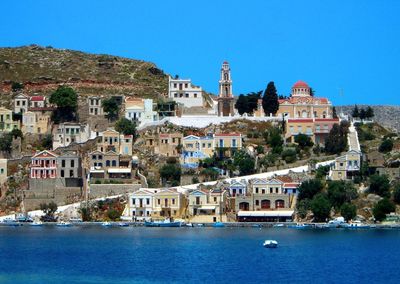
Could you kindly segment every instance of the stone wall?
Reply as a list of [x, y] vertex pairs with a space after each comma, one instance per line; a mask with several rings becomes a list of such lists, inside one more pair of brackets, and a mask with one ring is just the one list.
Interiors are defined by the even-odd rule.
[[133, 192], [138, 190], [142, 186], [139, 184], [91, 184], [90, 187], [89, 199], [95, 198], [123, 194]]

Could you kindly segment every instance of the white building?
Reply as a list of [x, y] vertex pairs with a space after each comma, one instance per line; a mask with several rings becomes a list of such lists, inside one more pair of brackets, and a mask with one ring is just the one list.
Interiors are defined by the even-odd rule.
[[186, 107], [202, 107], [204, 103], [202, 93], [202, 88], [193, 86], [190, 79], [173, 79], [169, 76], [169, 90], [168, 97], [178, 103], [182, 104]]
[[157, 116], [157, 112], [153, 110], [153, 99], [144, 99], [129, 97], [125, 98], [125, 118], [126, 118], [132, 121], [136, 121], [138, 126], [151, 122], [158, 120]]
[[83, 143], [87, 141], [90, 137], [90, 127], [86, 124], [82, 124], [70, 122], [62, 123], [57, 125], [53, 131], [53, 149], [60, 147], [65, 147], [72, 143]]
[[29, 106], [29, 97], [22, 94], [18, 94], [14, 99], [14, 113], [23, 113], [27, 111]]
[[148, 189], [142, 188], [135, 192], [129, 194], [128, 210], [127, 211], [125, 217], [139, 221], [149, 220], [151, 218], [153, 209], [153, 199], [154, 193]]
[[104, 111], [103, 111], [101, 98], [96, 96], [92, 96], [87, 99], [89, 111], [89, 115], [93, 115], [96, 116], [100, 115], [100, 116], [104, 115]]

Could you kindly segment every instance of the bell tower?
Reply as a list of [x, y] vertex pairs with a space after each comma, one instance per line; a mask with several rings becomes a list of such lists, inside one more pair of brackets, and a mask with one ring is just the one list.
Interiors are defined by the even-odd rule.
[[218, 108], [218, 116], [233, 116], [234, 114], [234, 100], [232, 92], [232, 85], [231, 74], [230, 70], [229, 63], [225, 61], [222, 65], [221, 72], [221, 76], [219, 81], [219, 85]]

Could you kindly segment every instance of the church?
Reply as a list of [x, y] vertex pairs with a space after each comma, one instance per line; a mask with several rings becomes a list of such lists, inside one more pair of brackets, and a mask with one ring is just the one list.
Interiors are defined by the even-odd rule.
[[221, 75], [219, 83], [219, 94], [217, 100], [218, 104], [217, 106], [218, 112], [218, 116], [234, 116], [234, 99], [232, 89], [231, 71], [229, 65], [229, 64], [226, 60], [222, 65], [221, 71]]

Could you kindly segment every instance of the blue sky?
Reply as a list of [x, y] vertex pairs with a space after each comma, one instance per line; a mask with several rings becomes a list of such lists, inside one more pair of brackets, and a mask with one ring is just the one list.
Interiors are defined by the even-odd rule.
[[154, 62], [167, 73], [193, 79], [194, 83], [213, 93], [217, 93], [220, 67], [224, 59], [231, 63], [234, 95], [264, 89], [269, 81], [274, 81], [279, 93], [289, 95], [291, 86], [298, 80], [304, 80], [316, 90], [316, 95], [330, 98], [334, 104], [399, 104], [397, 86], [400, 76], [400, 1], [287, 1], [283, 0], [269, 1], [220, 1], [214, 0], [196, 1], [11, 1], [1, 1], [2, 14], [0, 18], [0, 46], [5, 47], [35, 44], [122, 56]]

